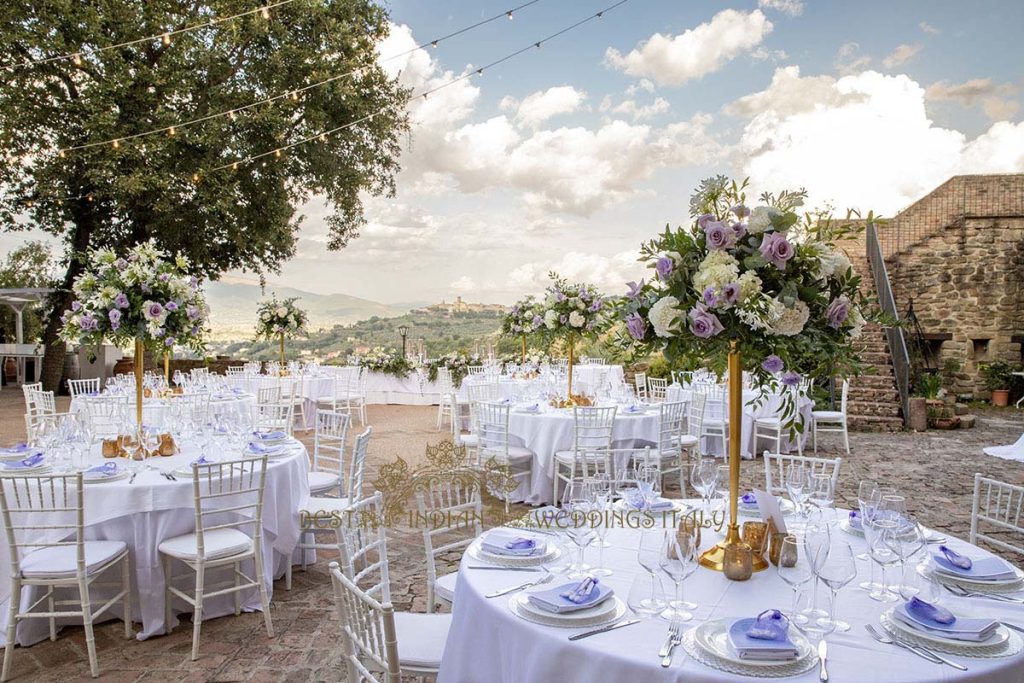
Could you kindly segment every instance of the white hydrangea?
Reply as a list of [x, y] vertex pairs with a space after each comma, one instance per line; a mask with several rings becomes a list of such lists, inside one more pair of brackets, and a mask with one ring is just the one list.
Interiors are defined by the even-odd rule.
[[810, 314], [808, 306], [802, 301], [798, 300], [791, 308], [776, 299], [775, 306], [778, 312], [778, 316], [772, 326], [772, 333], [777, 335], [786, 336], [794, 336], [802, 332]]
[[747, 232], [751, 234], [760, 234], [771, 228], [771, 221], [772, 217], [779, 214], [778, 210], [772, 207], [766, 206], [757, 206], [753, 211], [747, 225]]
[[651, 308], [649, 314], [649, 318], [656, 335], [659, 337], [667, 338], [672, 336], [671, 326], [673, 321], [679, 314], [678, 308], [679, 300], [673, 296], [666, 296], [655, 303]]
[[693, 287], [698, 294], [702, 294], [706, 288], [710, 286], [718, 289], [732, 282], [737, 281], [739, 274], [739, 265], [736, 258], [724, 251], [714, 250], [703, 260], [693, 278]]
[[864, 326], [866, 322], [858, 306], [852, 306], [848, 317], [846, 323], [850, 325], [851, 329], [850, 333], [853, 338], [857, 338], [861, 336]]
[[819, 254], [819, 267], [818, 272], [820, 279], [826, 279], [839, 276], [845, 273], [852, 265], [846, 254], [838, 250], [833, 250], [824, 244], [817, 247]]
[[579, 328], [583, 326], [586, 322], [584, 317], [580, 312], [573, 310], [569, 315], [568, 321], [571, 327]]
[[554, 309], [550, 309], [545, 313], [544, 320], [545, 324], [547, 328], [552, 330], [555, 329], [558, 323], [559, 319], [558, 313]]
[[762, 280], [752, 271], [748, 271], [739, 277], [738, 283], [740, 286], [740, 300], [743, 301], [759, 294], [762, 290]]

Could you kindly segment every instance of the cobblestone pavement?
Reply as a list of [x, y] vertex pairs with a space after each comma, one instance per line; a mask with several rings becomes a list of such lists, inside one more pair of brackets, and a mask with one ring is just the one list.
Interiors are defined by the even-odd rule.
[[[123, 640], [119, 621], [96, 628], [98, 656], [104, 681], [343, 681], [345, 676], [340, 665], [338, 630], [333, 620], [327, 554], [322, 554], [319, 563], [305, 572], [295, 570], [293, 590], [285, 592], [282, 580], [275, 583], [272, 606], [275, 638], [266, 637], [259, 613], [204, 621], [199, 661], [189, 661], [191, 629], [187, 616], [173, 634], [140, 642]], [[1024, 432], [1024, 411], [1002, 410], [982, 412], [977, 429], [963, 431], [889, 434], [851, 433], [852, 456], [844, 455], [838, 504], [851, 506], [861, 477], [897, 485], [907, 494], [911, 509], [926, 524], [958, 536], [967, 536], [974, 472], [1024, 485], [1024, 464], [984, 456], [982, 446], [1012, 443]], [[401, 456], [412, 465], [422, 462], [425, 444], [442, 440], [435, 428], [435, 408], [371, 405], [368, 418], [375, 427], [368, 458], [367, 485], [376, 477], [379, 466]], [[83, 629], [69, 626], [53, 641], [15, 650], [13, 674], [18, 681], [60, 681], [89, 680]], [[425, 595], [422, 540], [417, 531], [399, 527], [389, 532], [392, 596], [397, 609], [423, 610]], [[23, 438], [21, 393], [6, 387], [0, 394], [0, 444], [9, 444]], [[741, 479], [749, 487], [765, 480], [760, 461], [745, 461]], [[499, 511], [500, 504], [489, 498], [485, 518]], [[449, 557], [449, 567], [454, 569], [459, 557]], [[834, 446], [821, 452], [836, 454]]]

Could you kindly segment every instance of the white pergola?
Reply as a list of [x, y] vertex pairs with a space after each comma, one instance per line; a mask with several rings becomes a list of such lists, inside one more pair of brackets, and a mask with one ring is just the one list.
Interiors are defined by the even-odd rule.
[[25, 358], [35, 358], [34, 369], [35, 380], [38, 381], [41, 370], [42, 346], [24, 343], [23, 315], [26, 308], [40, 302], [54, 290], [47, 288], [0, 288], [0, 305], [5, 305], [15, 312], [15, 344], [0, 344], [0, 358], [14, 357], [18, 364], [18, 383], [25, 383]]

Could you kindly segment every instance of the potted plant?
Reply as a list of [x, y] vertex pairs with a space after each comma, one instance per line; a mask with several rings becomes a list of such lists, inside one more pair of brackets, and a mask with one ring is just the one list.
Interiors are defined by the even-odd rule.
[[1009, 402], [1009, 389], [1012, 378], [1012, 374], [1017, 367], [1013, 364], [1003, 359], [989, 363], [984, 363], [979, 366], [986, 388], [991, 391], [991, 402], [993, 406], [1006, 407]]

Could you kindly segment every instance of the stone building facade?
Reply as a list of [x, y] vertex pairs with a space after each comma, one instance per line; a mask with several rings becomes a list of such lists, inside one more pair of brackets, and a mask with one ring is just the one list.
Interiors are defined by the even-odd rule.
[[979, 364], [998, 359], [1021, 362], [1024, 337], [1024, 174], [955, 176], [879, 228], [879, 237], [899, 311], [904, 314], [911, 301], [925, 340], [938, 359], [939, 368], [950, 359], [961, 366], [953, 381], [956, 392], [987, 396], [979, 371]]

